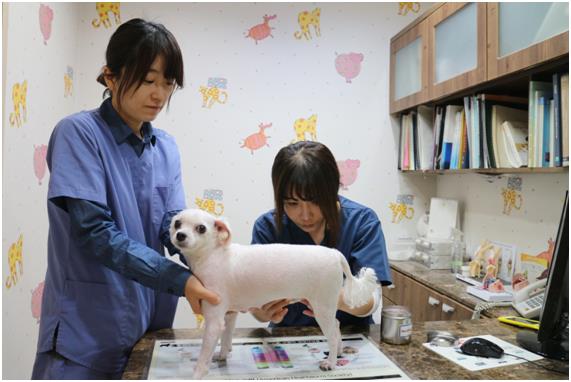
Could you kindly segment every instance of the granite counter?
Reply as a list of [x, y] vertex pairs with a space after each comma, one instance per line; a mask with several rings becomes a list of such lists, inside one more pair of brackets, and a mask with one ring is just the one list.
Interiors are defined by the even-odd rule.
[[[350, 327], [342, 328], [342, 333], [347, 334], [362, 333], [369, 337], [387, 357], [403, 370], [412, 379], [494, 379], [498, 380], [515, 379], [562, 379], [567, 380], [569, 376], [549, 371], [530, 363], [524, 363], [513, 366], [489, 369], [478, 372], [471, 372], [449, 361], [421, 345], [426, 342], [426, 335], [429, 330], [445, 330], [462, 337], [486, 334], [491, 334], [510, 343], [516, 344], [515, 337], [519, 329], [514, 327], [501, 324], [496, 319], [487, 319], [464, 321], [446, 321], [426, 322], [415, 325], [413, 329], [411, 343], [407, 345], [391, 345], [380, 342], [380, 325], [374, 325], [363, 327]], [[123, 379], [146, 379], [148, 374], [155, 340], [170, 339], [192, 339], [201, 337], [201, 332], [196, 329], [165, 329], [149, 333], [143, 337], [135, 347], [131, 355], [126, 369], [123, 375]], [[313, 327], [302, 328], [259, 328], [253, 329], [237, 328], [234, 333], [234, 337], [272, 337], [287, 336], [320, 335], [320, 329]], [[568, 362], [555, 361], [543, 359], [537, 362], [546, 367], [564, 371], [568, 374]]]

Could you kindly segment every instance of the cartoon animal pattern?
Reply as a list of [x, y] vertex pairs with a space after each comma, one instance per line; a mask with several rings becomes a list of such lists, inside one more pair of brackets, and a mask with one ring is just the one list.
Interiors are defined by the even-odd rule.
[[301, 39], [302, 35], [307, 40], [312, 38], [309, 26], [313, 26], [316, 37], [321, 36], [320, 31], [320, 16], [321, 8], [315, 8], [312, 12], [305, 11], [298, 13], [298, 23], [300, 27], [301, 31], [296, 31], [293, 36], [297, 39]]
[[399, 2], [399, 8], [398, 15], [406, 16], [406, 15], [410, 10], [414, 13], [418, 13], [420, 9], [420, 3], [418, 2]]
[[306, 133], [309, 134], [311, 141], [317, 141], [317, 136], [316, 132], [317, 128], [316, 123], [317, 125], [317, 115], [313, 114], [307, 119], [301, 118], [297, 119], [294, 123], [294, 130], [297, 137], [291, 142], [293, 143], [306, 140]]
[[361, 161], [357, 160], [348, 159], [343, 161], [338, 161], [337, 163], [340, 174], [340, 181], [342, 190], [348, 190], [348, 186], [353, 184], [357, 178], [358, 173], [358, 169], [360, 166], [360, 162]]
[[520, 210], [522, 206], [523, 202], [523, 198], [521, 194], [516, 191], [516, 190], [508, 188], [502, 188], [502, 194], [504, 206], [503, 207], [503, 214], [510, 215], [513, 207], [517, 210]]
[[263, 23], [255, 25], [249, 29], [247, 33], [246, 38], [252, 38], [257, 46], [258, 41], [265, 39], [269, 36], [273, 38], [273, 35], [271, 34], [271, 30], [276, 28], [269, 27], [269, 21], [274, 19], [278, 16], [276, 15], [269, 16], [264, 14], [263, 19]]
[[73, 89], [73, 68], [69, 66], [67, 66], [67, 70], [65, 74], [64, 75], [64, 97], [67, 97], [72, 95]]
[[96, 18], [92, 20], [92, 25], [94, 28], [98, 28], [102, 25], [107, 28], [111, 27], [111, 22], [108, 15], [109, 11], [113, 14], [116, 25], [121, 24], [120, 15], [120, 2], [97, 2], [95, 6], [96, 6], [96, 10], [99, 16], [99, 19]]
[[23, 236], [24, 235], [20, 234], [18, 240], [9, 247], [8, 254], [8, 259], [9, 271], [10, 273], [5, 283], [6, 288], [9, 289], [13, 286], [18, 282], [18, 275], [17, 268], [19, 268], [19, 275], [22, 276], [23, 274], [23, 255], [22, 251], [23, 245]]
[[44, 281], [41, 281], [34, 290], [31, 291], [32, 296], [31, 299], [31, 307], [32, 317], [36, 319], [36, 323], [39, 324], [41, 315], [41, 311], [42, 299], [44, 287]]
[[242, 142], [240, 148], [246, 148], [250, 150], [253, 156], [254, 151], [259, 149], [265, 146], [270, 147], [266, 140], [271, 137], [265, 135], [265, 129], [266, 129], [272, 126], [272, 123], [266, 124], [260, 123], [258, 132], [250, 135]]
[[53, 11], [49, 6], [40, 3], [39, 14], [39, 20], [40, 28], [43, 38], [44, 45], [47, 45], [47, 41], [50, 37], [52, 28], [52, 21], [54, 16]]
[[[21, 84], [17, 83], [13, 85], [12, 90], [12, 98], [14, 109], [13, 113], [10, 114], [9, 121], [11, 126], [21, 127], [23, 122], [27, 122], [27, 109], [26, 105], [27, 85], [27, 80], [24, 80]], [[22, 113], [19, 111], [22, 110]]]
[[336, 56], [335, 62], [335, 66], [337, 71], [340, 75], [346, 79], [346, 83], [351, 83], [354, 78], [360, 73], [361, 67], [361, 63], [364, 59], [364, 55], [360, 53], [352, 53], [341, 54]]
[[46, 164], [47, 145], [42, 144], [38, 146], [34, 145], [34, 153], [33, 158], [34, 172], [38, 180], [38, 184], [41, 185], [46, 171], [47, 163]]
[[202, 101], [203, 99], [202, 108], [211, 108], [215, 102], [221, 104], [225, 104], [227, 100], [228, 96], [226, 91], [222, 91], [215, 87], [210, 87], [200, 86], [199, 91], [202, 95]]
[[414, 208], [404, 203], [394, 203], [389, 203], [389, 208], [392, 212], [392, 222], [397, 224], [401, 222], [405, 218], [409, 220], [414, 217]]
[[221, 216], [224, 212], [224, 207], [223, 203], [210, 199], [204, 199], [197, 197], [195, 199], [195, 203], [197, 207], [207, 212], [216, 216]]

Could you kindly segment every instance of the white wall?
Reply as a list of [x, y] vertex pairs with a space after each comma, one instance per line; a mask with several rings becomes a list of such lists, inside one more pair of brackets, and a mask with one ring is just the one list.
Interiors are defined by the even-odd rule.
[[[398, 15], [398, 3], [121, 3], [121, 20], [140, 17], [164, 23], [177, 37], [184, 54], [186, 79], [185, 88], [174, 95], [169, 110], [155, 121], [155, 126], [166, 130], [176, 137], [182, 153], [184, 182], [188, 206], [195, 206], [195, 197], [202, 198], [205, 190], [222, 190], [225, 214], [233, 227], [235, 241], [249, 243], [252, 223], [258, 215], [272, 207], [270, 168], [276, 152], [295, 138], [293, 126], [295, 120], [317, 114], [317, 138], [330, 147], [338, 160], [357, 159], [361, 162], [356, 181], [342, 194], [372, 207], [381, 218], [387, 241], [413, 234], [416, 219], [428, 206], [429, 197], [436, 192], [436, 180], [402, 176], [397, 173], [397, 123], [388, 113], [389, 39], [419, 14], [411, 12], [404, 16]], [[7, 44], [3, 52], [7, 63], [3, 124], [3, 281], [9, 278], [8, 250], [22, 233], [24, 272], [12, 288], [3, 287], [3, 378], [29, 379], [35, 352], [38, 326], [31, 310], [32, 292], [45, 278], [47, 229], [46, 196], [49, 173], [39, 185], [33, 169], [33, 145], [47, 144], [51, 130], [58, 120], [75, 111], [99, 107], [103, 88], [94, 81], [104, 62], [105, 47], [116, 26], [111, 15], [111, 28], [91, 26], [96, 15], [94, 3], [66, 4], [47, 4], [54, 12], [51, 36], [44, 45], [39, 23], [39, 3], [8, 5]], [[10, 127], [9, 118], [13, 108], [11, 93], [13, 84], [28, 80], [27, 120], [21, 128]], [[227, 78], [228, 102], [203, 109], [199, 86], [206, 86], [210, 77]], [[311, 28], [312, 40], [295, 40], [298, 12], [321, 7], [321, 38]], [[359, 75], [349, 83], [335, 71], [335, 54], [362, 53], [364, 57]], [[414, 195], [415, 218], [392, 224], [389, 205], [401, 194]], [[238, 143], [257, 130], [261, 122], [273, 124], [267, 131], [269, 145], [251, 153]], [[264, 14], [278, 16], [270, 22], [273, 36], [257, 42], [243, 36], [248, 29], [261, 22]], [[175, 327], [194, 327], [194, 320], [186, 303], [182, 299], [175, 322]], [[73, 97], [63, 96], [63, 76], [69, 64], [74, 70]], [[257, 324], [249, 315], [240, 315], [238, 325], [250, 326]], [[432, 6], [423, 3], [420, 13]]]
[[[463, 230], [466, 234], [467, 247], [473, 253], [482, 240], [487, 239], [517, 245], [519, 254], [523, 252], [532, 255], [536, 255], [548, 249], [548, 238], [555, 240], [565, 196], [565, 191], [569, 189], [569, 179], [568, 172], [552, 174], [509, 174], [497, 176], [478, 175], [476, 174], [439, 176], [437, 184], [437, 193], [439, 197], [452, 198], [460, 201], [463, 218]], [[504, 199], [501, 192], [508, 187], [508, 180], [511, 177], [521, 178], [521, 190], [515, 193], [521, 197], [521, 205], [519, 209], [513, 207], [504, 209]]]

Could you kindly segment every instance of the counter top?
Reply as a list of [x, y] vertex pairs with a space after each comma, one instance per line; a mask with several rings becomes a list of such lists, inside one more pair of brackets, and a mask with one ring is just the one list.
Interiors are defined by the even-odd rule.
[[[482, 304], [486, 302], [470, 294], [468, 294], [466, 290], [469, 284], [457, 279], [455, 275], [448, 270], [431, 270], [422, 264], [412, 261], [390, 261], [391, 268], [404, 274], [438, 292], [474, 310], [477, 304]], [[496, 307], [482, 312], [483, 316], [496, 318], [500, 316], [515, 315], [519, 315], [516, 310], [509, 306], [504, 307]]]
[[[490, 334], [516, 345], [515, 337], [519, 329], [508, 325], [502, 324], [494, 319], [482, 319], [466, 321], [445, 321], [427, 322], [416, 324], [413, 329], [411, 343], [407, 345], [392, 345], [384, 343], [379, 344], [380, 334], [380, 328], [378, 324], [362, 327], [350, 327], [342, 328], [342, 333], [347, 334], [362, 333], [369, 337], [387, 357], [403, 370], [412, 379], [493, 379], [497, 380], [516, 379], [569, 379], [566, 375], [549, 371], [530, 363], [525, 363], [504, 367], [489, 369], [477, 372], [471, 372], [449, 361], [421, 345], [426, 342], [426, 333], [430, 330], [445, 330], [462, 337], [484, 334]], [[146, 379], [149, 371], [150, 362], [155, 340], [174, 339], [190, 339], [201, 338], [201, 331], [197, 329], [165, 329], [148, 333], [137, 343], [131, 355], [126, 369], [123, 375], [123, 379]], [[237, 328], [234, 333], [234, 337], [268, 337], [314, 335], [321, 335], [320, 329], [313, 327], [302, 328], [259, 328], [253, 329]], [[562, 370], [568, 370], [568, 363], [564, 362], [542, 359], [538, 363], [546, 367]]]

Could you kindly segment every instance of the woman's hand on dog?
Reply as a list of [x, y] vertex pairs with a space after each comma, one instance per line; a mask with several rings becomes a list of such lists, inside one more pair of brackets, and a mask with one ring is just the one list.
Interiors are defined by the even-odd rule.
[[261, 308], [253, 308], [249, 309], [249, 310], [259, 322], [266, 322], [270, 321], [276, 324], [280, 323], [288, 312], [287, 305], [291, 304], [289, 299], [281, 299], [279, 300], [275, 300], [263, 305]]
[[215, 293], [205, 288], [199, 279], [195, 276], [191, 276], [187, 281], [185, 287], [185, 296], [187, 300], [191, 306], [192, 311], [196, 314], [202, 314], [201, 305], [201, 300], [205, 300], [214, 305], [220, 304], [220, 297]]

